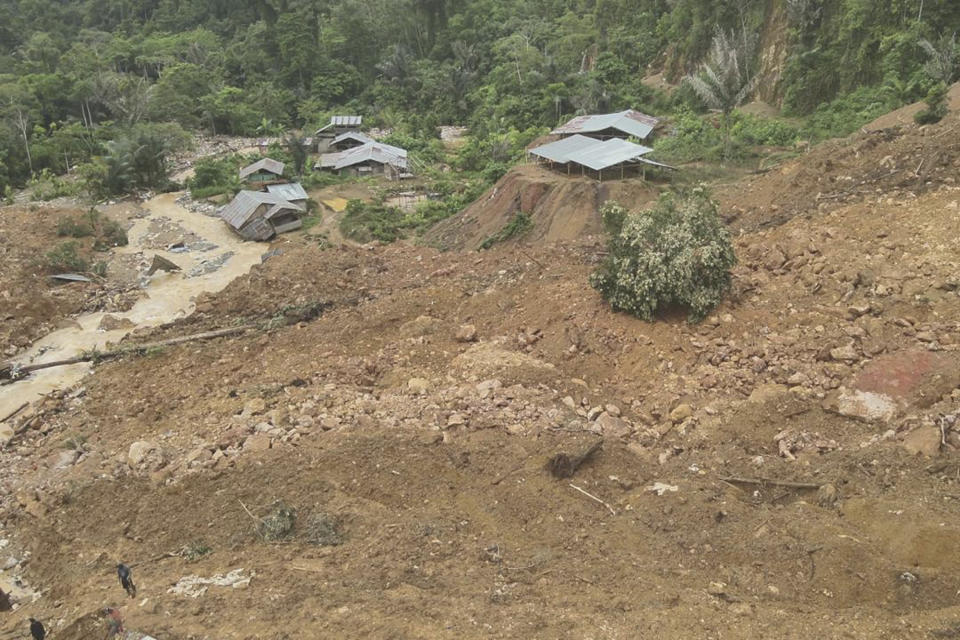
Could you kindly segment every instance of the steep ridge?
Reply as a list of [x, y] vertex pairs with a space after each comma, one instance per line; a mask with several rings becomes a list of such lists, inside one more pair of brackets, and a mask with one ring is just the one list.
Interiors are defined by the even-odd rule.
[[570, 176], [535, 165], [521, 165], [512, 169], [489, 190], [462, 212], [442, 222], [428, 232], [423, 239], [426, 244], [447, 250], [477, 250], [483, 242], [503, 229], [518, 212], [531, 216], [532, 227], [516, 240], [537, 244], [571, 240], [600, 233], [602, 225], [598, 211], [603, 202], [612, 199], [637, 207], [656, 198], [657, 189], [651, 185], [637, 179], [617, 180], [601, 183], [586, 177]]

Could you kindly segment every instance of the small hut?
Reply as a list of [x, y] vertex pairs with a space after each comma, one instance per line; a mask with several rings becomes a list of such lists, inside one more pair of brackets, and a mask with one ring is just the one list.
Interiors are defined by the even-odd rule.
[[306, 211], [299, 206], [271, 193], [245, 190], [239, 192], [236, 196], [220, 213], [220, 217], [245, 239], [263, 241], [269, 240], [277, 234], [297, 229], [302, 226], [301, 215]]
[[333, 172], [343, 175], [363, 176], [370, 175], [384, 175], [391, 179], [400, 179], [409, 177], [407, 151], [401, 148], [377, 142], [369, 142], [360, 146], [339, 152], [323, 154], [314, 168]]
[[331, 117], [330, 123], [319, 129], [315, 132], [314, 137], [317, 144], [317, 152], [322, 154], [328, 152], [333, 141], [339, 136], [345, 133], [359, 131], [362, 126], [362, 116], [352, 115], [339, 115]]
[[268, 158], [264, 158], [240, 170], [239, 175], [240, 179], [250, 184], [257, 185], [264, 185], [283, 181], [284, 163]]
[[276, 196], [296, 205], [306, 210], [306, 204], [308, 197], [306, 192], [300, 183], [287, 183], [283, 184], [277, 184], [267, 185], [266, 192], [272, 195]]

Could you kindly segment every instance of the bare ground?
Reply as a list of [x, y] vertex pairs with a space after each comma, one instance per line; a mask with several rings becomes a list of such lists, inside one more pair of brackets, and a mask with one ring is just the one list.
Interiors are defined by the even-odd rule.
[[[3, 552], [19, 562], [6, 571], [43, 596], [0, 616], [0, 632], [23, 631], [27, 614], [45, 620], [59, 638], [85, 638], [101, 606], [120, 606], [128, 627], [162, 638], [669, 638], [952, 638], [960, 629], [960, 461], [954, 416], [960, 408], [960, 312], [955, 239], [960, 232], [960, 190], [937, 171], [912, 192], [890, 177], [878, 193], [783, 217], [801, 188], [764, 175], [744, 184], [742, 219], [752, 222], [738, 238], [733, 296], [700, 326], [669, 316], [652, 325], [611, 312], [586, 282], [602, 251], [599, 237], [466, 254], [405, 246], [326, 249], [296, 241], [218, 294], [198, 298], [197, 313], [142, 338], [162, 338], [257, 320], [270, 328], [234, 338], [184, 345], [99, 366], [80, 391], [54, 396], [11, 421], [29, 430], [0, 453]], [[196, 599], [168, 591], [185, 575], [209, 577], [242, 568], [253, 579], [237, 588], [211, 586]], [[544, 468], [553, 453], [580, 450], [601, 437], [604, 447], [569, 479], [556, 479]], [[279, 501], [296, 511], [295, 526], [282, 540], [263, 540], [256, 525]], [[132, 564], [141, 593], [126, 600], [113, 571], [119, 559]], [[333, 547], [315, 543], [319, 515], [339, 521], [344, 540]], [[213, 551], [195, 560], [173, 553], [199, 542]], [[791, 171], [806, 176], [821, 158], [814, 150]], [[909, 153], [931, 153], [918, 132]]]

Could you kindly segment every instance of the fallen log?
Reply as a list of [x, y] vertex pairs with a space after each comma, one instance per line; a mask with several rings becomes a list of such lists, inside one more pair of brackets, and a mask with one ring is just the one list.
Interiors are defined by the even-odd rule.
[[783, 481], [761, 478], [721, 477], [720, 480], [729, 484], [746, 484], [760, 486], [771, 486], [795, 489], [804, 490], [817, 490], [821, 488], [822, 484]]
[[577, 454], [571, 454], [564, 452], [558, 453], [551, 458], [547, 465], [548, 470], [557, 478], [567, 478], [572, 477], [579, 467], [597, 451], [602, 447], [603, 440], [598, 440], [587, 449], [581, 453]]
[[239, 334], [258, 326], [253, 324], [248, 324], [242, 326], [206, 332], [173, 338], [156, 342], [126, 346], [110, 351], [95, 351], [85, 352], [75, 357], [50, 362], [27, 365], [16, 368], [14, 363], [7, 362], [0, 366], [0, 379], [15, 381], [20, 378], [34, 371], [86, 362], [107, 360], [128, 355], [141, 354], [150, 350], [195, 341], [204, 340]]

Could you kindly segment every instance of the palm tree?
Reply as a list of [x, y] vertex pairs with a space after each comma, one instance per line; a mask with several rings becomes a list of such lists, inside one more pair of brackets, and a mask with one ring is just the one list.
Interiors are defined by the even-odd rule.
[[920, 39], [919, 44], [929, 57], [923, 68], [925, 73], [934, 80], [950, 85], [955, 77], [958, 61], [960, 61], [960, 47], [958, 47], [956, 33], [949, 37], [942, 35], [935, 44], [926, 39]]
[[724, 159], [729, 156], [730, 128], [730, 115], [734, 109], [743, 104], [755, 87], [756, 75], [751, 67], [754, 47], [754, 40], [744, 32], [738, 40], [733, 35], [718, 28], [713, 40], [706, 62], [702, 65], [699, 74], [686, 76], [684, 80], [704, 102], [710, 108], [720, 112], [723, 120], [724, 142]]

